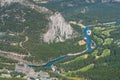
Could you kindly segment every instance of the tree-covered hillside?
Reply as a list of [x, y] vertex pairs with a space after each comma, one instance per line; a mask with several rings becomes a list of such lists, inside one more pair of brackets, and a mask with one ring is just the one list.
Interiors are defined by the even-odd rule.
[[[48, 24], [49, 23], [48, 16], [51, 14], [47, 13], [39, 13], [39, 12], [35, 10], [25, 6], [18, 3], [11, 3], [13, 4], [3, 7], [0, 8], [1, 13], [0, 14], [0, 31], [2, 35], [0, 35], [0, 49], [5, 51], [16, 52], [22, 54], [26, 54], [31, 53], [32, 56], [30, 58], [28, 57], [24, 58], [31, 61], [35, 61], [34, 60], [42, 62], [43, 59], [43, 61], [47, 61], [49, 60], [57, 57], [61, 55], [64, 55], [70, 52], [77, 52], [82, 50], [86, 47], [84, 46], [79, 46], [77, 42], [82, 38], [82, 34], [81, 37], [77, 37], [76, 39], [66, 40], [65, 42], [55, 43], [47, 44], [49, 43], [44, 43], [42, 38], [43, 32], [44, 34], [47, 30]], [[73, 26], [73, 29], [76, 30], [78, 26]], [[79, 30], [80, 34], [82, 33], [81, 29]]]
[[55, 11], [58, 11], [62, 13], [66, 19], [66, 20], [70, 21], [69, 20], [81, 21], [82, 19], [83, 23], [88, 24], [92, 24], [99, 23], [108, 22], [115, 21], [120, 17], [119, 13], [120, 15], [120, 10], [119, 12], [120, 6], [119, 7], [120, 3], [98, 3], [100, 2], [96, 3], [88, 3], [90, 4], [86, 3], [84, 0], [83, 2], [85, 2], [85, 3], [83, 4], [82, 1], [73, 0], [74, 1], [69, 0], [59, 1], [54, 0], [56, 1], [51, 1], [45, 4], [41, 4], [44, 6]]
[[[35, 69], [36, 72], [42, 72], [43, 77], [44, 70], [48, 76], [57, 78], [60, 80], [120, 80], [120, 69], [119, 71], [120, 63], [119, 65], [120, 59], [120, 25], [119, 21], [120, 15], [120, 3], [114, 3], [108, 0], [108, 3], [101, 3], [100, 0], [95, 0], [98, 2], [92, 2], [93, 0], [51, 0], [46, 3], [36, 3], [31, 0], [22, 0], [26, 3], [19, 3], [17, 2], [7, 5], [0, 7], [0, 76], [7, 76], [12, 78], [8, 79], [10, 78], [1, 77], [0, 80], [24, 80], [32, 77], [41, 78], [41, 75], [32, 76], [27, 73], [27, 78], [24, 72], [28, 67], [28, 73], [32, 68], [33, 74]], [[43, 41], [43, 37], [44, 33], [49, 32], [52, 34], [55, 34], [55, 39], [61, 39], [58, 34], [67, 34], [65, 32], [69, 33], [69, 30], [79, 33], [77, 37], [68, 39], [62, 42], [58, 42], [56, 43], [53, 39], [53, 43], [47, 43]], [[92, 25], [87, 33], [91, 34], [92, 33], [91, 37], [92, 41], [92, 47], [91, 45], [92, 50], [91, 52], [87, 52], [88, 49], [84, 34], [84, 29], [80, 27], [82, 25], [84, 28], [87, 27], [79, 23], [87, 25]], [[23, 67], [25, 63], [25, 68], [23, 68], [23, 73], [16, 72], [16, 64], [18, 64]], [[118, 20], [118, 22], [111, 25], [107, 24], [103, 25], [99, 23], [104, 23]], [[48, 62], [49, 63], [55, 64], [50, 66], [41, 65]], [[64, 14], [64, 18], [60, 17]], [[43, 9], [47, 10], [44, 13]], [[51, 35], [46, 36], [51, 38]], [[39, 6], [44, 6], [48, 8], [46, 8]], [[63, 28], [57, 28], [61, 26]], [[38, 11], [42, 9], [43, 11]], [[66, 35], [63, 35], [64, 38]], [[53, 26], [56, 25], [58, 26]]]

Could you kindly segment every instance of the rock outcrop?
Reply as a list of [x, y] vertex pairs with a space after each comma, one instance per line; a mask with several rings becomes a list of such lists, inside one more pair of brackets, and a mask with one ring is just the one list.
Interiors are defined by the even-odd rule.
[[55, 42], [62, 42], [66, 40], [67, 39], [75, 38], [77, 36], [77, 32], [74, 31], [70, 25], [71, 24], [68, 24], [60, 13], [56, 12], [56, 13], [50, 16], [49, 20], [50, 22], [49, 21], [49, 26], [47, 31], [44, 35], [43, 33], [43, 38], [44, 42], [50, 43]]

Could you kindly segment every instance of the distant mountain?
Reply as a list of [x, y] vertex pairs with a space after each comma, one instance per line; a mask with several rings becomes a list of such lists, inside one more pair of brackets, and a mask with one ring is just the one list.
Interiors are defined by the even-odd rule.
[[117, 19], [120, 15], [119, 16], [120, 12], [119, 10], [120, 8], [120, 0], [50, 0], [49, 2], [45, 3], [40, 3], [40, 5], [44, 6], [52, 10], [61, 12], [65, 19], [69, 21], [72, 20], [79, 21], [77, 22], [81, 21], [85, 24], [94, 24], [104, 22], [109, 22], [117, 20]]
[[120, 0], [85, 0], [86, 3], [103, 3], [116, 2], [120, 2]]
[[120, 0], [34, 0], [32, 1], [38, 2], [47, 1], [45, 2], [51, 1], [55, 1], [62, 2], [60, 1], [65, 2], [72, 2], [70, 3], [75, 2], [82, 4], [89, 3], [103, 3], [116, 2], [120, 2]]

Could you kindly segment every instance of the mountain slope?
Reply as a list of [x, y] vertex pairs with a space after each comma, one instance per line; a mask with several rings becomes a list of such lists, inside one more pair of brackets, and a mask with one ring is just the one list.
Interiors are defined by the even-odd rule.
[[78, 1], [80, 0], [72, 0], [74, 1], [68, 0], [62, 0], [56, 1], [58, 0], [54, 0], [43, 4], [44, 3], [39, 4], [42, 5], [52, 10], [61, 12], [65, 19], [69, 21], [74, 20], [79, 22], [80, 21], [81, 21], [86, 24], [91, 24], [89, 25], [94, 24], [106, 22], [109, 22], [117, 20], [119, 18], [120, 10], [119, 12], [120, 6], [120, 5], [119, 1], [111, 0], [113, 1], [107, 0], [106, 0], [108, 2], [105, 2], [105, 0], [102, 1], [102, 3], [100, 0], [96, 0], [96, 3], [95, 0], [92, 1], [95, 1], [93, 2], [89, 2], [91, 1], [93, 0], [89, 0], [86, 1], [90, 1], [88, 2], [87, 2], [84, 0], [80, 1], [82, 0]]
[[[43, 42], [49, 42], [47, 43], [55, 41], [56, 42], [61, 42], [62, 41], [73, 37], [74, 39], [74, 31], [68, 23], [66, 24], [65, 20], [64, 19], [60, 13], [57, 15], [55, 13], [55, 15], [51, 12], [53, 11], [48, 10], [47, 8], [38, 6], [33, 3], [26, 0], [22, 0], [20, 1], [16, 0], [6, 1], [8, 0], [3, 1], [5, 0], [1, 1], [2, 7], [3, 5], [6, 6], [6, 5], [3, 4], [7, 3], [9, 5], [12, 3], [19, 3], [24, 6], [29, 8], [35, 10], [40, 13], [50, 13], [45, 15], [48, 15], [48, 17], [47, 16], [46, 19], [48, 18], [49, 19], [49, 25], [48, 25], [50, 30], [51, 29], [53, 28], [55, 32], [55, 35], [54, 33], [53, 36], [50, 37], [50, 35], [52, 35], [52, 33], [49, 34], [49, 32], [45, 35], [43, 40], [45, 41]], [[57, 31], [58, 33], [58, 31], [62, 33], [63, 34], [56, 33]], [[55, 38], [59, 37], [57, 40], [57, 41], [53, 39], [57, 39]], [[62, 40], [59, 38], [63, 38], [64, 36], [64, 39]], [[55, 18], [58, 20], [53, 19]], [[57, 22], [58, 23], [55, 22], [56, 20]], [[49, 26], [53, 25], [52, 26], [52, 27]], [[64, 31], [67, 30], [69, 31]], [[53, 15], [51, 15], [52, 13]], [[10, 16], [9, 14], [8, 16]], [[49, 16], [50, 14], [51, 16]], [[50, 31], [49, 29], [48, 31]]]
[[[40, 61], [44, 60], [48, 61], [51, 58], [55, 58], [55, 57], [63, 54], [67, 54], [69, 52], [74, 52], [78, 51], [82, 49], [79, 45], [74, 45], [76, 38], [80, 39], [79, 38], [78, 32], [75, 31], [68, 22], [66, 22], [63, 16], [59, 13], [56, 14], [56, 11], [55, 13], [48, 9], [44, 7], [39, 6], [33, 3], [26, 0], [23, 0], [19, 2], [12, 2], [0, 7], [0, 32], [5, 33], [5, 35], [2, 35], [0, 38], [0, 49], [2, 50], [20, 53], [23, 54], [31, 54], [30, 58], [26, 58], [26, 59], [31, 60], [35, 60]], [[67, 47], [68, 45], [69, 47], [68, 49]], [[66, 52], [64, 49], [66, 48]], [[55, 34], [52, 33], [55, 32]], [[50, 43], [52, 44], [47, 44]], [[55, 43], [56, 42], [58, 43]], [[61, 42], [63, 43], [60, 43]], [[33, 57], [34, 56], [36, 57]]]

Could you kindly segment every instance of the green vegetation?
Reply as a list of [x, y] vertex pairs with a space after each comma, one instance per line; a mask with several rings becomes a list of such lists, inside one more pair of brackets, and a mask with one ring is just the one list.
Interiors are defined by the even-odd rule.
[[9, 70], [14, 70], [15, 68], [15, 64], [11, 64], [7, 63], [9, 64], [0, 63], [0, 69], [4, 69], [5, 68]]
[[94, 64], [90, 64], [90, 65], [84, 67], [77, 71], [78, 73], [78, 71], [83, 72], [85, 72], [94, 67]]
[[[4, 32], [8, 33], [8, 34], [0, 36], [0, 49], [2, 50], [21, 53], [26, 53], [26, 50], [30, 52], [32, 56], [25, 58], [26, 59], [30, 61], [33, 61], [41, 63], [48, 61], [57, 57], [61, 55], [64, 55], [68, 53], [73, 53], [82, 51], [86, 49], [86, 46], [79, 46], [79, 45], [75, 43], [78, 42], [83, 36], [78, 37], [78, 38], [59, 43], [48, 44], [41, 42], [40, 37], [40, 35], [46, 30], [42, 30], [48, 25], [48, 21], [45, 16], [49, 14], [47, 14], [39, 13], [33, 10], [27, 8], [18, 4], [13, 4], [9, 6], [11, 7], [6, 7], [2, 9], [0, 14], [2, 15], [7, 13], [8, 14], [12, 16], [5, 18], [4, 17], [5, 25], [0, 19], [0, 32]], [[84, 55], [75, 57], [69, 58], [69, 60], [63, 61], [57, 64], [54, 64], [60, 69], [64, 69], [63, 74], [65, 74], [72, 77], [77, 77], [84, 78], [88, 80], [119, 80], [120, 78], [119, 76], [120, 72], [119, 68], [120, 66], [119, 64], [120, 60], [120, 49], [115, 43], [111, 43], [113, 42], [120, 39], [120, 29], [119, 25], [115, 25], [117, 26], [107, 26], [97, 27], [93, 28], [93, 39], [96, 43], [97, 45], [94, 51], [89, 54], [88, 55], [86, 59]], [[60, 11], [64, 15], [67, 20], [74, 20], [79, 21], [81, 18], [83, 21], [83, 23], [92, 24], [102, 22], [115, 21], [118, 16], [120, 13], [120, 11], [115, 10], [120, 8], [119, 6], [120, 6], [119, 4], [105, 4], [107, 5], [101, 4], [87, 4], [87, 8], [85, 4], [78, 7], [77, 3], [78, 4], [81, 4], [76, 2], [76, 6], [70, 7], [64, 4], [68, 1], [72, 1], [70, 0], [64, 1], [63, 7], [60, 6], [61, 1], [61, 0], [56, 4], [51, 2], [45, 5], [47, 6], [54, 10]], [[6, 69], [10, 70], [14, 70], [16, 61], [15, 61], [1, 57], [0, 58], [0, 69], [6, 68]], [[22, 45], [27, 50], [22, 49], [19, 45], [19, 43], [25, 39], [25, 36], [28, 36], [29, 40]], [[15, 15], [20, 16], [20, 18], [23, 17], [23, 13], [27, 13], [24, 17], [26, 21], [22, 22], [23, 21], [17, 19]], [[77, 26], [73, 25], [71, 26], [81, 34], [82, 30]], [[21, 80], [23, 79], [14, 78], [8, 79], [4, 78], [0, 78], [0, 80]], [[42, 69], [48, 71], [51, 69], [49, 68], [44, 68], [43, 67], [35, 70], [37, 71], [42, 70]], [[86, 9], [90, 9], [85, 13], [81, 13], [81, 11], [86, 7]], [[18, 35], [18, 33], [22, 33], [23, 31], [26, 27], [28, 27], [23, 34], [24, 35]], [[14, 77], [19, 73], [14, 72], [10, 74]], [[9, 33], [14, 33], [17, 35], [13, 36], [10, 36]], [[96, 55], [102, 57], [99, 59], [95, 59]], [[54, 76], [60, 76], [57, 74], [50, 74]], [[17, 43], [17, 45], [11, 45], [11, 43]], [[5, 38], [8, 42], [4, 42]], [[55, 6], [59, 6], [60, 7], [53, 7]], [[53, 8], [57, 8], [58, 9], [53, 9]], [[71, 11], [73, 12], [75, 13], [71, 13]], [[5, 73], [7, 72], [2, 72]], [[20, 74], [23, 75], [25, 74]]]
[[[78, 34], [82, 34], [82, 28], [81, 30], [80, 26], [72, 24], [71, 23], [72, 28], [76, 31], [80, 33]], [[81, 37], [82, 37], [82, 36], [81, 35]]]
[[105, 40], [103, 44], [104, 45], [110, 45], [112, 43], [113, 39], [112, 38], [109, 38], [105, 39]]
[[65, 73], [65, 75], [71, 76], [71, 75], [76, 73], [79, 72], [84, 72], [88, 71], [88, 70], [93, 68], [94, 66], [94, 64], [89, 64], [91, 65], [88, 65], [78, 70], [70, 71]]
[[18, 72], [12, 72], [10, 73], [12, 77], [18, 77], [16, 76], [20, 75], [20, 77], [24, 77], [25, 75], [25, 74]]
[[73, 52], [71, 53], [79, 52], [85, 49], [85, 46], [73, 45], [79, 40], [75, 39], [77, 40], [69, 40], [65, 42], [58, 43], [48, 44], [40, 44], [40, 42], [37, 42], [39, 41], [35, 38], [33, 38], [37, 40], [33, 40], [35, 41], [37, 41], [33, 43], [31, 43], [33, 42], [29, 40], [29, 41], [25, 43], [25, 47], [30, 51], [30, 54], [31, 52], [34, 57], [35, 55], [35, 58], [32, 58], [37, 61], [45, 60], [43, 61], [48, 61], [50, 58], [53, 59], [61, 55], [65, 55], [65, 54], [69, 53]]
[[[85, 0], [80, 1], [78, 0], [70, 1], [72, 0], [60, 0], [58, 1], [55, 0], [51, 1], [46, 4], [39, 4], [42, 5], [48, 8], [49, 9], [56, 11], [58, 11], [62, 13], [66, 19], [67, 20], [69, 21], [74, 20], [76, 21], [83, 20], [83, 23], [88, 24], [100, 23], [103, 22], [103, 23], [106, 22], [115, 21], [118, 17], [119, 19], [120, 10], [119, 12], [120, 6], [118, 3], [116, 3], [102, 4], [98, 3], [97, 5], [97, 3], [93, 4], [94, 3], [89, 4], [85, 3]], [[74, 5], [73, 6], [69, 6], [70, 2], [72, 4], [70, 5]], [[84, 12], [85, 9], [85, 14]], [[82, 12], [83, 10], [83, 14]]]
[[101, 33], [108, 37], [110, 36], [110, 32], [114, 31], [116, 29], [109, 29], [104, 31]]
[[101, 57], [105, 57], [110, 55], [110, 50], [109, 49], [105, 49], [104, 51], [103, 49], [103, 52], [101, 56]]
[[[17, 4], [12, 4], [8, 7], [6, 7], [3, 9], [1, 9], [1, 15], [6, 14], [11, 15], [10, 17], [6, 18], [4, 18], [4, 21], [6, 22], [5, 26], [0, 19], [0, 22], [3, 24], [0, 24], [0, 32], [6, 32], [6, 35], [2, 36], [0, 36], [0, 40], [6, 40], [9, 42], [0, 42], [0, 49], [3, 50], [13, 52], [25, 54], [28, 54], [27, 50], [28, 51], [31, 53], [32, 57], [26, 57], [25, 59], [29, 60], [30, 61], [45, 62], [55, 58], [61, 55], [64, 55], [70, 52], [79, 52], [85, 49], [85, 46], [83, 46], [75, 45], [78, 40], [79, 42], [80, 38], [81, 37], [72, 40], [68, 40], [65, 42], [61, 43], [57, 43], [49, 44], [42, 42], [42, 39], [41, 41], [40, 37], [45, 31], [46, 33], [46, 29], [45, 29], [48, 24], [48, 20], [46, 16], [46, 15], [50, 15], [46, 13], [40, 13], [32, 9], [30, 9], [24, 6], [19, 5], [21, 4], [15, 3]], [[23, 47], [26, 49], [23, 49], [20, 47], [20, 43], [21, 41], [24, 42], [25, 38], [26, 35], [29, 39], [27, 42], [23, 43]], [[74, 29], [79, 31], [80, 33], [80, 34], [82, 33], [81, 28], [75, 26], [76, 25], [71, 25], [75, 28]], [[13, 36], [9, 35], [9, 33], [11, 33], [15, 35]], [[23, 23], [22, 21], [24, 17], [25, 21]], [[8, 10], [10, 10], [9, 12], [5, 12]], [[21, 19], [16, 19], [19, 17]], [[79, 28], [79, 30], [77, 29]], [[16, 45], [13, 45], [14, 44]]]
[[[114, 27], [114, 31], [110, 32], [110, 33], [109, 37], [102, 37], [102, 34], [100, 34], [106, 30], [111, 30], [112, 26], [106, 27], [102, 31], [100, 27], [100, 32], [98, 28], [96, 29], [98, 29], [97, 34], [94, 32], [93, 31], [93, 36], [94, 40], [97, 44], [97, 46], [95, 50], [90, 54], [87, 55], [89, 55], [88, 58], [84, 59], [85, 58], [81, 58], [82, 56], [76, 58], [72, 58], [72, 59], [66, 62], [63, 62], [67, 64], [62, 65], [64, 64], [58, 65], [61, 67], [59, 68], [64, 68], [65, 70], [64, 74], [68, 76], [75, 77], [77, 77], [94, 80], [111, 80], [116, 79], [114, 80], [119, 80], [119, 75], [117, 74], [120, 74], [119, 68], [116, 67], [119, 67], [119, 63], [120, 59], [119, 60], [120, 54], [118, 54], [120, 51], [118, 45], [117, 47], [115, 43], [112, 43], [112, 42], [120, 39], [119, 33], [120, 27], [119, 29], [116, 25], [116, 27]], [[96, 57], [98, 57], [99, 55], [99, 59], [96, 59]], [[91, 65], [92, 66], [87, 66], [87, 65]], [[94, 64], [94, 66], [92, 65], [90, 64]], [[97, 39], [99, 38], [100, 40]], [[103, 42], [104, 40], [104, 44]], [[101, 45], [98, 45], [99, 44]], [[109, 77], [110, 76], [112, 77]]]
[[17, 61], [14, 61], [14, 60], [2, 57], [0, 57], [0, 62], [3, 63], [17, 63]]
[[15, 33], [6, 32], [5, 35], [0, 35], [0, 50], [8, 51], [12, 52], [16, 52], [24, 54], [28, 53], [20, 47], [19, 43], [22, 41], [24, 41], [25, 37], [26, 36], [21, 35], [17, 35], [21, 33], [17, 33], [13, 32]]
[[[66, 62], [63, 64], [56, 65], [58, 66], [56, 67], [64, 68], [65, 72], [71, 71], [75, 71], [89, 64], [91, 64], [92, 61], [94, 61], [94, 57], [90, 55], [89, 56], [88, 55], [86, 59], [86, 56], [78, 57], [77, 59], [75, 58], [71, 58], [73, 59]], [[86, 53], [85, 55], [87, 55]]]
[[104, 40], [100, 38], [95, 35], [93, 37], [97, 43], [98, 45], [102, 45], [103, 41]]
[[98, 50], [95, 50], [91, 53], [93, 56], [97, 56], [98, 54]]
[[106, 28], [99, 27], [95, 27], [94, 26], [93, 31], [96, 35], [100, 35], [98, 34], [102, 33], [100, 32]]
[[113, 41], [118, 40], [120, 39], [120, 35], [119, 32], [120, 34], [119, 30], [120, 32], [120, 27], [116, 27], [116, 30], [112, 32], [111, 33], [111, 37], [115, 40]]
[[68, 61], [62, 64], [71, 64], [85, 59], [84, 56], [85, 55], [78, 57], [73, 60], [69, 61]]

